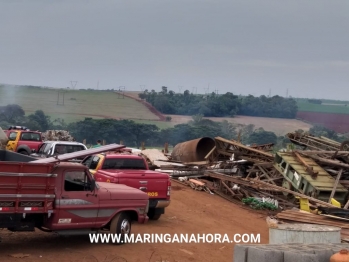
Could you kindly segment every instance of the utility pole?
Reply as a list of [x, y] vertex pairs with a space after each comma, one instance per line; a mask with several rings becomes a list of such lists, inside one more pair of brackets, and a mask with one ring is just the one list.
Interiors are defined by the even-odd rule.
[[181, 91], [183, 87], [184, 86], [178, 86], [179, 93], [181, 93]]
[[[65, 91], [58, 91], [57, 104], [58, 105], [63, 105], [64, 107], [64, 99]], [[62, 101], [60, 101], [61, 99], [60, 98], [60, 94], [62, 94]]]
[[286, 98], [288, 98], [288, 88], [286, 91]]
[[271, 89], [269, 89], [269, 93], [268, 97], [271, 97]]
[[125, 99], [124, 98], [125, 86], [119, 86], [118, 97], [119, 98]]
[[144, 85], [140, 85], [140, 90], [143, 92], [144, 91], [146, 86]]
[[78, 81], [70, 81], [72, 89], [75, 89], [76, 85], [77, 85]]

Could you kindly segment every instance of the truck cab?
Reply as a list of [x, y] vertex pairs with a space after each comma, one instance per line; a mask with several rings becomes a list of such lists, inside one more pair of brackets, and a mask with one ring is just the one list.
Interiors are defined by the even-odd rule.
[[92, 155], [85, 158], [81, 163], [87, 167], [88, 167], [95, 180], [98, 182], [104, 182], [118, 184], [123, 184], [143, 191], [147, 193], [150, 199], [150, 204], [148, 216], [151, 220], [158, 220], [161, 215], [165, 213], [165, 209], [170, 205], [170, 200], [171, 182], [168, 174], [158, 172], [150, 170], [145, 159], [141, 156], [126, 152], [122, 153], [108, 152], [110, 153], [104, 153]]
[[22, 154], [26, 155], [30, 155], [33, 150], [38, 150], [43, 141], [42, 137], [40, 132], [35, 131], [31, 131], [27, 128], [23, 126], [10, 126], [8, 130], [4, 130], [9, 140], [7, 143], [6, 149], [10, 151], [13, 151]]
[[[31, 151], [34, 152], [30, 155], [33, 157], [40, 158], [46, 158], [54, 156], [59, 155], [76, 152], [79, 151], [83, 150], [87, 150], [87, 147], [83, 143], [67, 141], [44, 141], [40, 146], [38, 150], [39, 151], [33, 150]], [[70, 161], [79, 162], [80, 162], [84, 159], [80, 157], [81, 158], [74, 159]]]

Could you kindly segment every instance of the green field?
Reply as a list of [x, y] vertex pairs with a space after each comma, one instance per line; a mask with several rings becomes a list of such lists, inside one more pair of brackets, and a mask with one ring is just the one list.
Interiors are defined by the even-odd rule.
[[[130, 119], [139, 119], [149, 121], [159, 119], [143, 105], [135, 100], [130, 98], [125, 97], [112, 91], [76, 90], [29, 87], [9, 86], [0, 85], [0, 106], [5, 106], [9, 104], [17, 104], [21, 106], [28, 115], [38, 110], [42, 110], [53, 119], [62, 118], [68, 123], [82, 120], [86, 117], [99, 118]], [[164, 122], [154, 121], [154, 123], [159, 122], [161, 126]], [[63, 101], [63, 91], [64, 93], [64, 104]]]
[[305, 99], [297, 99], [298, 111], [316, 112], [323, 113], [330, 113], [345, 114], [349, 114], [349, 102], [347, 107], [346, 105], [347, 105], [345, 101], [344, 101], [322, 100], [322, 104], [316, 104], [310, 103]]

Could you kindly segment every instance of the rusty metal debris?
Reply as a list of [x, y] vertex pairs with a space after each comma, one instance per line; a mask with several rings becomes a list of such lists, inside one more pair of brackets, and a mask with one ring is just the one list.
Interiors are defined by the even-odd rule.
[[207, 137], [202, 137], [204, 138], [200, 138], [193, 140], [192, 140], [177, 144], [173, 149], [172, 153], [171, 154], [172, 160], [184, 162], [188, 162], [205, 161], [205, 156], [213, 149], [215, 145], [215, 141], [211, 138]]
[[201, 190], [218, 195], [235, 203], [241, 203], [248, 198], [261, 199], [267, 199], [277, 202], [279, 210], [284, 210], [300, 206], [300, 199], [307, 199], [310, 208], [331, 207], [336, 207], [334, 203], [340, 204], [342, 209], [349, 207], [348, 193], [349, 185], [349, 143], [340, 143], [324, 137], [317, 137], [310, 134], [295, 132], [287, 135], [293, 145], [277, 152], [273, 149], [273, 144], [253, 145], [247, 146], [238, 141], [226, 139], [221, 137], [209, 138], [205, 137], [181, 143], [175, 146], [170, 156], [166, 159], [162, 158], [154, 162], [158, 171], [169, 174], [172, 180], [191, 187], [196, 190]]

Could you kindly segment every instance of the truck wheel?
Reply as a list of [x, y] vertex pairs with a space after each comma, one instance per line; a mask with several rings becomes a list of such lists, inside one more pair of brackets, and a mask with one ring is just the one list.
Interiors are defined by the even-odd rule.
[[26, 155], [30, 155], [29, 154], [26, 150], [21, 150], [17, 152], [20, 154]]
[[129, 216], [125, 213], [119, 213], [112, 219], [110, 227], [110, 232], [114, 234], [120, 235], [120, 239], [119, 237], [120, 242], [116, 242], [113, 244], [120, 245], [121, 245], [125, 243], [125, 235], [130, 235], [131, 231], [131, 220]]
[[147, 215], [148, 215], [149, 219], [152, 220], [158, 220], [160, 218], [161, 214], [155, 214], [155, 209], [150, 209]]

